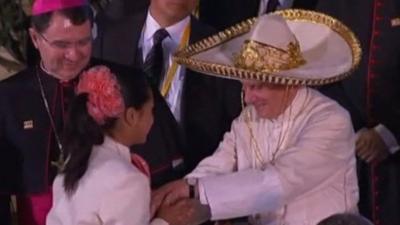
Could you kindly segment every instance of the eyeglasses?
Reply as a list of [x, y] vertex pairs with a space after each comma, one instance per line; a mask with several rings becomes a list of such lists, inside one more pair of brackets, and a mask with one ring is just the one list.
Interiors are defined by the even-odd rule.
[[53, 41], [48, 40], [44, 35], [39, 32], [37, 32], [41, 38], [47, 42], [51, 47], [61, 50], [65, 50], [75, 46], [79, 48], [85, 47], [89, 45], [92, 41], [92, 36], [87, 37], [83, 39], [79, 40], [75, 42], [63, 41], [59, 40]]

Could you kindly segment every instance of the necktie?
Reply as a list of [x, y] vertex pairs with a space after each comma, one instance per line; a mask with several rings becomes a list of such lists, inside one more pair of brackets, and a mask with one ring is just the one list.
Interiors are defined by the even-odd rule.
[[163, 54], [162, 41], [169, 35], [167, 31], [164, 29], [159, 29], [154, 33], [153, 38], [153, 45], [148, 54], [143, 65], [143, 68], [150, 80], [151, 84], [158, 88], [162, 75], [162, 73], [164, 65]]
[[275, 11], [279, 5], [280, 5], [279, 0], [269, 0], [267, 4], [266, 11], [265, 13], [269, 13]]

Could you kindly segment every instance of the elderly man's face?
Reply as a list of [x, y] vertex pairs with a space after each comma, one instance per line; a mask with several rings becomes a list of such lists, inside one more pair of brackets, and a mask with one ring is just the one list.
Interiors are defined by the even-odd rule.
[[167, 20], [169, 22], [175, 23], [181, 20], [190, 14], [196, 7], [198, 0], [151, 0], [151, 3], [150, 8], [153, 16], [158, 17], [163, 17], [163, 20]]
[[56, 75], [60, 80], [69, 80], [77, 76], [82, 69], [87, 65], [90, 59], [92, 47], [91, 24], [89, 20], [80, 25], [73, 25], [69, 19], [60, 14], [55, 13], [52, 17], [48, 28], [42, 33], [40, 33], [33, 28], [30, 29], [30, 34], [35, 47], [39, 50], [42, 62], [46, 70], [52, 74]]
[[269, 119], [273, 119], [279, 116], [287, 107], [293, 99], [297, 91], [297, 88], [292, 88], [288, 91], [286, 86], [270, 84], [256, 81], [242, 81], [243, 88], [244, 94], [244, 99], [246, 104], [253, 105], [259, 117]]

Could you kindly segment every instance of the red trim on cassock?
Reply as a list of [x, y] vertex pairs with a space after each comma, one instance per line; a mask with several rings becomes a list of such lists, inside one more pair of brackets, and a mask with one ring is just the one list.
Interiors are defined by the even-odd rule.
[[[377, 76], [377, 74], [373, 72], [374, 67], [380, 62], [375, 58], [375, 54], [380, 48], [379, 44], [376, 43], [376, 41], [381, 32], [378, 27], [379, 22], [384, 19], [383, 15], [380, 15], [380, 9], [383, 5], [382, 0], [375, 0], [373, 6], [373, 13], [372, 26], [371, 37], [369, 45], [369, 53], [367, 73], [367, 95], [366, 97], [367, 101], [366, 108], [368, 123], [369, 125], [373, 121], [372, 110], [372, 95], [375, 93], [372, 87], [373, 81]], [[375, 163], [371, 165], [371, 172], [370, 177], [372, 181], [371, 183], [372, 199], [372, 219], [375, 225], [381, 225], [378, 217], [379, 213], [379, 208], [378, 196], [379, 198], [378, 184], [379, 178], [376, 171], [378, 166]]]

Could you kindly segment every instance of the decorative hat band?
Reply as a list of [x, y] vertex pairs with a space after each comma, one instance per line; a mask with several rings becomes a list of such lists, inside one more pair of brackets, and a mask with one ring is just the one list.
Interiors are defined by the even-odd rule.
[[239, 68], [251, 70], [255, 72], [265, 72], [269, 73], [274, 72], [280, 72], [278, 71], [293, 69], [305, 64], [306, 60], [304, 59], [300, 50], [300, 46], [297, 40], [294, 42], [289, 42], [286, 50], [253, 40], [246, 40], [243, 45], [238, 55], [234, 59], [234, 65]]

